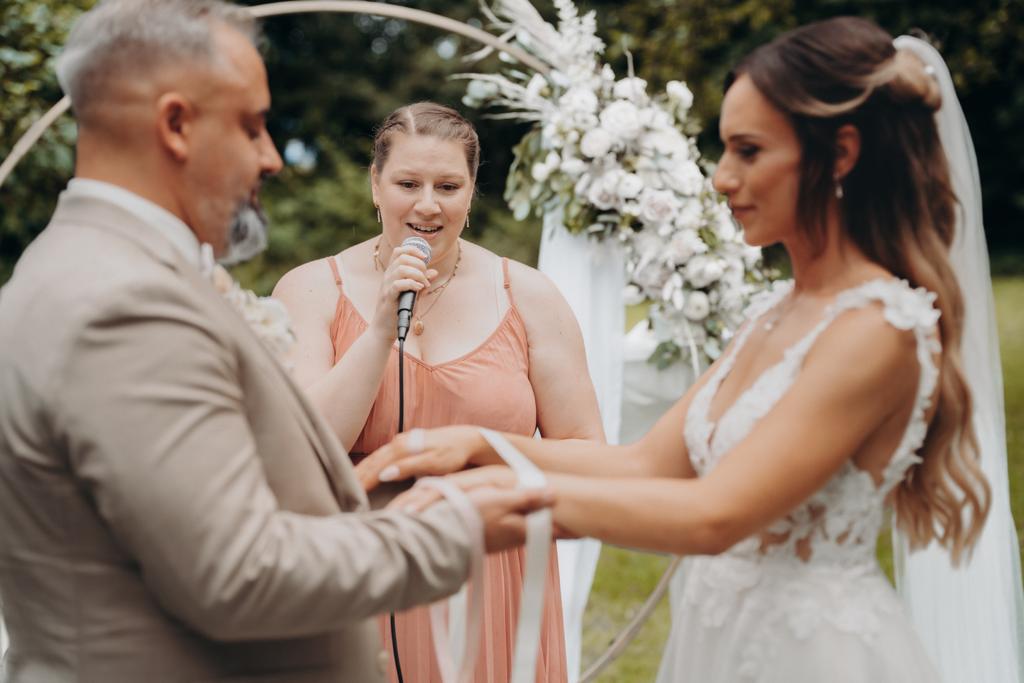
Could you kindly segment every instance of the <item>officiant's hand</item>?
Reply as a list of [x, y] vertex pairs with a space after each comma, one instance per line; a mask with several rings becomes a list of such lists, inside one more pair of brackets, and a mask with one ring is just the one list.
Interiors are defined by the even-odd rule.
[[378, 336], [387, 345], [392, 344], [397, 337], [397, 328], [395, 322], [397, 318], [398, 300], [401, 293], [407, 291], [419, 292], [429, 287], [432, 281], [437, 275], [437, 271], [427, 267], [423, 254], [415, 246], [399, 246], [393, 249], [388, 265], [384, 270], [377, 296], [377, 301], [368, 328]]
[[400, 434], [390, 443], [376, 450], [356, 465], [355, 471], [365, 491], [371, 491], [381, 482], [390, 482], [425, 476], [441, 476], [461, 471], [470, 465], [481, 465], [501, 462], [476, 427], [466, 426], [453, 426], [428, 430], [416, 429]]

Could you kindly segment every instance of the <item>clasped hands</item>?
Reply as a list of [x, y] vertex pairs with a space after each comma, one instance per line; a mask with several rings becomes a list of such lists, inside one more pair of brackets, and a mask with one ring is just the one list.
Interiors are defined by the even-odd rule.
[[[356, 465], [356, 473], [364, 489], [369, 492], [381, 483], [431, 476], [442, 476], [465, 492], [479, 513], [483, 522], [485, 547], [489, 553], [521, 545], [525, 539], [527, 514], [554, 505], [555, 499], [551, 488], [517, 488], [517, 476], [493, 451], [477, 428], [468, 426], [453, 426], [426, 430], [418, 429], [400, 434], [390, 443], [376, 450]], [[393, 499], [387, 507], [414, 513], [422, 511], [441, 500], [442, 495], [435, 487], [415, 486]]]

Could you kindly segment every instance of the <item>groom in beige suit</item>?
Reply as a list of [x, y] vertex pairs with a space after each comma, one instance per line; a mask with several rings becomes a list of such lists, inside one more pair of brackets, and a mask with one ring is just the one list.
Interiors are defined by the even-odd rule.
[[372, 616], [450, 595], [466, 579], [471, 554], [521, 543], [524, 513], [549, 502], [544, 494], [486, 490], [415, 516], [393, 511], [370, 512], [345, 453], [275, 359], [208, 280], [203, 252], [235, 260], [259, 249], [265, 228], [256, 198], [261, 179], [277, 171], [282, 163], [263, 123], [270, 103], [265, 71], [254, 45], [255, 29], [245, 12], [211, 0], [107, 0], [85, 15], [73, 32], [57, 69], [79, 123], [76, 176], [62, 195], [50, 225], [23, 255], [10, 282], [0, 292], [0, 601], [11, 639], [0, 679], [13, 682], [156, 683], [166, 681], [383, 682], [389, 662]]

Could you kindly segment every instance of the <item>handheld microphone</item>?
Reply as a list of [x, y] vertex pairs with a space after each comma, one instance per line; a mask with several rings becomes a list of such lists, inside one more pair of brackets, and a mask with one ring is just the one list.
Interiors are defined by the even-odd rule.
[[[406, 339], [411, 320], [411, 314], [414, 304], [416, 295], [416, 291], [405, 291], [400, 294], [398, 301], [397, 335], [400, 342]], [[431, 256], [431, 248], [428, 242], [421, 237], [411, 236], [403, 241], [401, 246], [413, 246], [423, 254], [425, 263], [429, 264]]]

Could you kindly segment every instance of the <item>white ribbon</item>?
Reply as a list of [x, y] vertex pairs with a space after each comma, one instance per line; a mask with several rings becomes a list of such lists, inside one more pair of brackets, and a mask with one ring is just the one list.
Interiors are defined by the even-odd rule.
[[[470, 683], [473, 677], [479, 642], [479, 636], [483, 612], [483, 586], [484, 574], [482, 540], [481, 546], [473, 549], [470, 566], [468, 619], [461, 620], [462, 632], [451, 634], [444, 621], [445, 602], [436, 603], [429, 608], [435, 653], [442, 680], [446, 683]], [[470, 518], [478, 514], [463, 491], [446, 479], [435, 477], [420, 479], [416, 485], [436, 488], [459, 511]], [[457, 651], [453, 651], [452, 640], [457, 647]]]
[[[530, 513], [526, 519], [526, 566], [509, 683], [534, 683], [538, 658], [546, 574], [552, 535], [552, 517], [549, 508]], [[442, 602], [433, 604], [430, 611], [435, 653], [444, 683], [469, 683], [473, 678], [483, 614], [483, 566], [481, 554], [475, 553], [468, 586], [465, 618], [458, 618], [459, 603]], [[543, 473], [502, 435], [491, 430], [479, 428], [483, 437], [517, 476], [519, 488], [543, 488], [547, 483]], [[425, 478], [418, 483], [435, 487], [454, 504], [469, 504], [464, 494], [450, 482], [439, 478]], [[445, 623], [446, 611], [452, 615], [451, 622], [466, 625], [453, 634]]]

